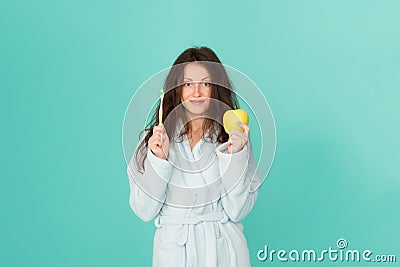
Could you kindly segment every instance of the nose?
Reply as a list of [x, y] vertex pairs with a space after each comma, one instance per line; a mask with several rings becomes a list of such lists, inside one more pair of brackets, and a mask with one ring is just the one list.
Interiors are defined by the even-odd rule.
[[193, 94], [196, 98], [197, 97], [201, 96], [201, 83], [195, 83], [194, 85], [194, 89]]

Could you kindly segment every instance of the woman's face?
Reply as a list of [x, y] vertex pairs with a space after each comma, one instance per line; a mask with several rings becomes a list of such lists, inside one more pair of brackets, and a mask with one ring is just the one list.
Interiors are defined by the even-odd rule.
[[195, 117], [204, 114], [208, 109], [210, 104], [211, 90], [211, 80], [210, 75], [206, 68], [202, 65], [198, 63], [188, 63], [184, 68], [184, 83], [182, 87], [181, 101], [186, 111], [190, 117]]

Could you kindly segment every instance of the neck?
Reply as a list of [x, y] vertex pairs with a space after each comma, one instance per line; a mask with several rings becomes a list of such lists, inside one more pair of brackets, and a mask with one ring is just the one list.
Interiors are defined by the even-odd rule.
[[191, 120], [190, 123], [192, 133], [196, 133], [201, 132], [203, 126], [204, 118], [198, 118]]

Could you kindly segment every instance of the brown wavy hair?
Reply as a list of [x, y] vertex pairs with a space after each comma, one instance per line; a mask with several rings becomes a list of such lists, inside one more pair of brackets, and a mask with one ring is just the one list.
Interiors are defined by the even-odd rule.
[[[226, 71], [216, 54], [209, 47], [193, 47], [185, 50], [178, 56], [168, 74], [164, 84], [163, 119], [165, 129], [170, 139], [178, 142], [182, 140], [183, 135], [191, 133], [191, 123], [186, 123], [180, 132], [176, 132], [176, 124], [179, 120], [186, 121], [185, 114], [181, 108], [181, 96], [183, 80], [183, 71], [185, 63], [196, 62], [203, 65], [208, 71], [211, 77], [211, 98], [215, 99], [224, 103], [226, 105], [210, 105], [209, 110], [212, 109], [213, 114], [222, 118], [223, 114], [228, 108], [233, 109], [239, 108], [237, 99]], [[147, 131], [145, 136], [136, 149], [134, 156], [135, 167], [142, 172], [144, 171], [144, 163], [147, 154], [148, 142], [153, 133], [153, 127], [159, 124], [158, 112], [160, 108], [160, 100], [149, 122], [145, 129], [141, 132], [140, 136]], [[216, 136], [216, 142], [223, 143], [227, 141], [229, 136], [224, 130], [222, 125], [209, 117], [205, 117], [202, 127], [204, 133], [208, 130], [208, 136]], [[218, 64], [207, 64], [207, 62], [220, 63]]]

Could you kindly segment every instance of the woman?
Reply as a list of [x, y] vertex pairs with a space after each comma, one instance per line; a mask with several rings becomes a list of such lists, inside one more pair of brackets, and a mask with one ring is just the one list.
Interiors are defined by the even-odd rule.
[[248, 136], [250, 126], [239, 124], [242, 130], [231, 130], [228, 136], [221, 123], [222, 116], [226, 109], [237, 109], [237, 99], [232, 90], [226, 71], [215, 53], [208, 47], [187, 49], [177, 58], [166, 79], [164, 89], [165, 95], [162, 102], [162, 122], [157, 115], [160, 110], [160, 104], [145, 134], [128, 166], [128, 172], [130, 184], [130, 205], [135, 214], [144, 221], [155, 219], [156, 230], [153, 247], [153, 266], [171, 266], [176, 267], [193, 266], [250, 266], [249, 252], [241, 221], [251, 210], [257, 198], [260, 181]]

